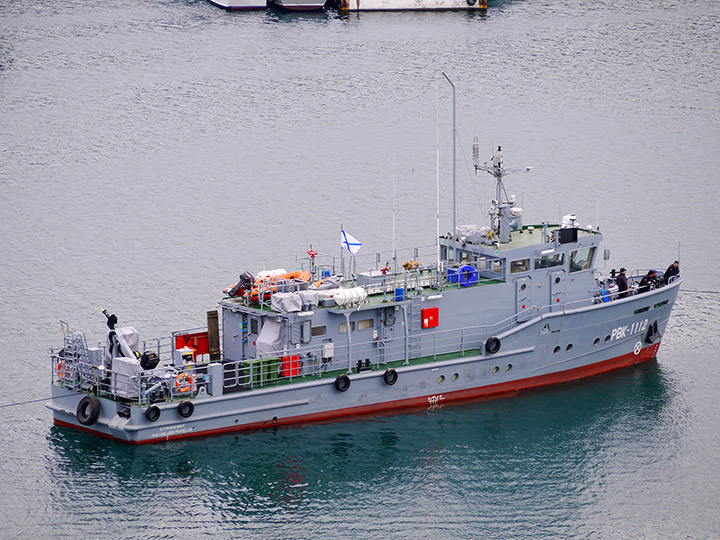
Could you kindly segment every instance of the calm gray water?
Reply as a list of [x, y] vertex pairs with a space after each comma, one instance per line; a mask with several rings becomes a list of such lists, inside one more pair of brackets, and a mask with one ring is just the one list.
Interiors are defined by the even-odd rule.
[[611, 266], [663, 268], [679, 255], [686, 280], [656, 362], [587, 381], [505, 399], [407, 414], [134, 448], [51, 426], [51, 416], [42, 403], [0, 408], [0, 538], [366, 538], [370, 539], [663, 538], [720, 538], [719, 406], [720, 226], [720, 3], [714, 0], [613, 2], [592, 0], [494, 1], [486, 15], [456, 13], [308, 14], [224, 12], [201, 0], [17, 1], [0, 3], [0, 327], [1, 405], [49, 396], [47, 348], [61, 343], [60, 318], [98, 340], [104, 333], [99, 308], [108, 308], [147, 337], [200, 325], [225, 288], [241, 271], [287, 266], [311, 244], [323, 254], [337, 254], [340, 223], [370, 250], [390, 247], [394, 182], [398, 245], [433, 243], [436, 133], [440, 133], [443, 229], [450, 230], [451, 90], [439, 73], [444, 70], [457, 86], [459, 222], [482, 222], [492, 191], [491, 179], [471, 175], [471, 138], [477, 134], [485, 156], [502, 143], [508, 166], [534, 166], [533, 172], [508, 180], [532, 223], [574, 210], [582, 223], [600, 224], [612, 253]]

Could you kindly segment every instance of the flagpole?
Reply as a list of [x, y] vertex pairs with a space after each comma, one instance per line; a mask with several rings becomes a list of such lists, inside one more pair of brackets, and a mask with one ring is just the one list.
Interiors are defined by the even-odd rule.
[[344, 227], [342, 223], [341, 224], [341, 272], [343, 276], [343, 280], [345, 277], [344, 256], [344, 247], [343, 243], [344, 239], [343, 230], [344, 232]]
[[396, 275], [397, 273], [397, 262], [395, 246], [395, 158], [393, 154], [393, 166], [392, 189], [392, 233], [393, 267], [393, 274]]

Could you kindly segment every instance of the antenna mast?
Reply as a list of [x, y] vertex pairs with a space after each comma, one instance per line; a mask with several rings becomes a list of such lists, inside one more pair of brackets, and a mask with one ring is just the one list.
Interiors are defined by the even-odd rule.
[[456, 91], [455, 86], [453, 83], [443, 71], [442, 74], [452, 87], [453, 93], [453, 209], [452, 234], [454, 239], [456, 231], [456, 134]]

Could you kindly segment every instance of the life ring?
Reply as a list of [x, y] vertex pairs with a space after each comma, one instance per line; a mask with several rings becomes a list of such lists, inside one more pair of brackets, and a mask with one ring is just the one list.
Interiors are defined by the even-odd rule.
[[194, 411], [194, 404], [189, 400], [186, 399], [181, 401], [177, 408], [177, 412], [181, 417], [186, 418], [190, 417]]
[[350, 378], [345, 374], [340, 374], [336, 379], [334, 383], [336, 389], [340, 392], [344, 392], [348, 390], [350, 386], [351, 382]]
[[146, 409], [145, 414], [147, 420], [151, 422], [155, 422], [160, 418], [161, 412], [160, 408], [156, 405], [151, 405]]
[[458, 270], [458, 282], [461, 286], [465, 287], [469, 287], [478, 282], [478, 275], [477, 270], [473, 267], [469, 265], [462, 265]]
[[391, 368], [385, 371], [383, 375], [383, 379], [385, 383], [391, 386], [395, 384], [397, 382], [398, 378], [398, 374], [396, 370]]
[[[178, 392], [183, 393], [189, 391], [192, 385], [192, 379], [190, 375], [182, 371], [176, 378], [176, 388]], [[185, 379], [185, 383], [184, 384], [183, 379]]]
[[494, 354], [498, 352], [501, 346], [501, 340], [497, 337], [493, 336], [486, 341], [485, 347], [486, 351], [490, 354]]
[[69, 378], [69, 373], [66, 369], [65, 363], [64, 360], [58, 360], [57, 367], [58, 377], [60, 380], [64, 380]]
[[83, 425], [88, 426], [93, 425], [97, 420], [99, 416], [101, 408], [99, 400], [95, 396], [87, 395], [81, 399], [77, 407], [76, 413], [78, 421]]

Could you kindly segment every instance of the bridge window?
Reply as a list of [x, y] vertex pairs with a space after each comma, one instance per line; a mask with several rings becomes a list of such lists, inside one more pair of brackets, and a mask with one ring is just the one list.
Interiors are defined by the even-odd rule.
[[523, 259], [519, 260], [511, 261], [511, 274], [520, 273], [529, 271], [530, 261], [529, 259]]
[[326, 327], [324, 326], [313, 326], [312, 328], [311, 335], [314, 336], [320, 336], [325, 334], [326, 332]]
[[534, 263], [535, 270], [544, 269], [558, 266], [562, 266], [564, 262], [564, 253], [554, 253], [556, 254], [547, 255], [539, 258], [535, 258]]
[[374, 320], [372, 319], [366, 319], [358, 321], [358, 330], [362, 330], [369, 329], [373, 328], [374, 324]]
[[[345, 322], [341, 322], [339, 328], [339, 333], [347, 333], [347, 323]], [[350, 330], [353, 331], [355, 330], [355, 322], [351, 320], [350, 325]]]
[[578, 250], [572, 250], [570, 258], [570, 273], [590, 269], [595, 249], [593, 245], [592, 247], [583, 248]]

